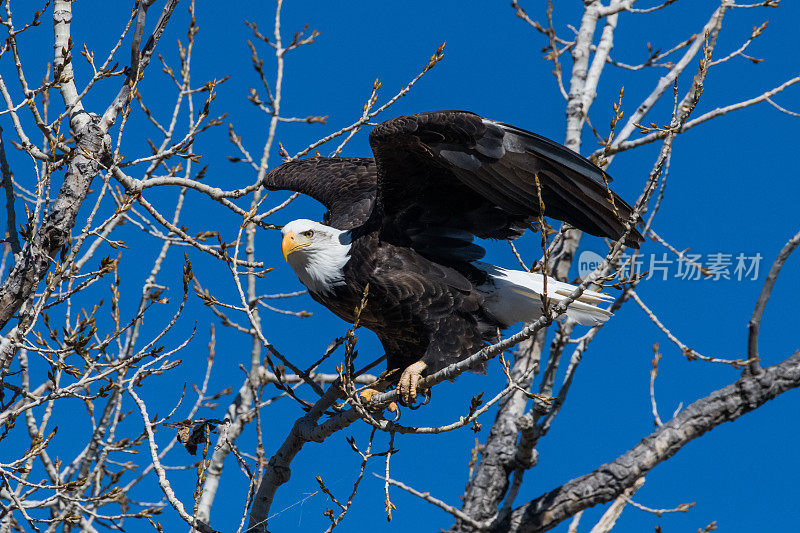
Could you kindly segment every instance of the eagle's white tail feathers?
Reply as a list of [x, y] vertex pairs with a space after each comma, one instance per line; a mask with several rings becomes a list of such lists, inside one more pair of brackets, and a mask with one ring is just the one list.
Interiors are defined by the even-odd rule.
[[[541, 316], [542, 305], [541, 296], [544, 292], [544, 278], [543, 274], [506, 269], [477, 261], [474, 265], [487, 273], [492, 281], [478, 288], [486, 295], [486, 307], [499, 320], [508, 325], [520, 322], [533, 322]], [[567, 308], [566, 315], [582, 325], [593, 326], [602, 324], [612, 316], [610, 312], [596, 305], [613, 300], [611, 296], [587, 290]], [[547, 277], [547, 295], [554, 305], [568, 297], [574, 291], [575, 286]]]

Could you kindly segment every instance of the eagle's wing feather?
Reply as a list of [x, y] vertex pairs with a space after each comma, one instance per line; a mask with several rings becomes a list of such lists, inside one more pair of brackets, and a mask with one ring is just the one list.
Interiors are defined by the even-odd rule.
[[297, 160], [284, 163], [271, 171], [264, 177], [263, 185], [269, 190], [292, 190], [308, 195], [323, 204], [328, 210], [323, 218], [323, 223], [341, 230], [350, 230], [364, 223], [371, 212], [375, 197], [377, 174], [374, 160], [370, 158], [316, 158]]
[[[611, 179], [603, 170], [564, 146], [527, 131], [462, 111], [440, 111], [399, 117], [380, 124], [369, 135], [378, 170], [378, 199], [373, 217], [382, 217], [382, 224], [393, 227], [396, 234], [418, 233], [427, 238], [427, 233], [419, 229], [440, 226], [468, 232], [479, 237], [504, 239], [517, 237], [541, 215], [540, 196], [534, 177], [538, 175], [545, 215], [563, 221], [591, 234], [618, 240], [633, 209], [617, 195], [609, 192], [604, 182]], [[644, 239], [635, 229], [625, 243], [636, 248]]]

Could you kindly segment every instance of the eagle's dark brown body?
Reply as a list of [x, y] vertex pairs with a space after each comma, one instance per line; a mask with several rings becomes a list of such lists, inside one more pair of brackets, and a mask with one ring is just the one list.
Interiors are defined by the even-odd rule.
[[331, 295], [320, 295], [311, 291], [310, 295], [345, 321], [352, 323], [355, 319], [354, 312], [361, 302], [365, 286], [369, 282], [367, 303], [360, 316], [360, 323], [377, 334], [386, 351], [388, 369], [402, 369], [417, 361], [423, 360], [428, 367], [428, 372], [434, 372], [475, 352], [495, 333], [497, 327], [506, 328], [483, 310], [483, 296], [467, 278], [452, 268], [437, 264], [410, 249], [379, 240], [379, 231], [373, 231], [355, 240], [351, 249], [351, 259], [344, 267], [345, 284], [334, 288]]

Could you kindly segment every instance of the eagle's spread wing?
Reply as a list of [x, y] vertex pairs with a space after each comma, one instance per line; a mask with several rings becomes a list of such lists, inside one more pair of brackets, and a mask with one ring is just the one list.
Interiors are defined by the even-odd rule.
[[308, 195], [322, 203], [328, 209], [323, 218], [323, 223], [341, 230], [350, 230], [363, 224], [368, 218], [374, 202], [376, 187], [376, 167], [373, 159], [363, 158], [317, 158], [297, 160], [284, 163], [271, 171], [264, 178], [263, 185], [269, 190], [292, 190]]
[[[480, 248], [471, 243], [471, 234], [479, 237], [504, 239], [518, 237], [540, 214], [540, 199], [534, 175], [539, 177], [544, 215], [567, 222], [588, 233], [617, 240], [621, 238], [633, 208], [613, 192], [613, 206], [603, 179], [610, 180], [603, 170], [569, 149], [536, 134], [463, 111], [441, 111], [398, 117], [376, 126], [369, 137], [378, 169], [378, 199], [373, 217], [380, 217], [386, 236], [401, 241], [428, 255], [470, 260], [479, 255]], [[626, 241], [627, 245], [637, 247], [644, 239], [635, 229]]]

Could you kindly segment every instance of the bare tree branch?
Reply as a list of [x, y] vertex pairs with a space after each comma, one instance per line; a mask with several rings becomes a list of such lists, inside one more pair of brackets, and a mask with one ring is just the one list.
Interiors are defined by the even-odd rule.
[[758, 299], [752, 316], [748, 325], [749, 332], [748, 343], [748, 356], [752, 361], [749, 368], [750, 372], [754, 374], [758, 373], [759, 369], [758, 363], [759, 353], [758, 340], [762, 316], [778, 276], [783, 265], [789, 256], [800, 243], [800, 232], [792, 237], [784, 246], [776, 258], [768, 274], [761, 292]]
[[590, 533], [609, 533], [613, 528], [629, 500], [638, 489], [644, 484], [645, 478], [641, 477], [632, 486], [628, 488], [618, 497], [614, 501], [605, 512], [600, 519], [590, 531]]
[[0, 127], [0, 170], [2, 173], [2, 181], [6, 199], [6, 214], [7, 218], [6, 229], [6, 238], [14, 255], [22, 251], [16, 226], [15, 203], [15, 198], [13, 188], [13, 176], [7, 161], [5, 150], [5, 144], [2, 138], [3, 131]]
[[549, 530], [576, 513], [589, 507], [615, 499], [654, 467], [673, 456], [686, 444], [722, 423], [732, 421], [764, 404], [782, 393], [800, 386], [800, 351], [782, 362], [766, 368], [758, 376], [746, 375], [730, 385], [714, 392], [690, 405], [674, 418], [653, 432], [640, 443], [614, 461], [603, 465], [592, 472], [569, 482], [515, 509], [510, 516], [491, 530], [496, 532], [533, 533]]

